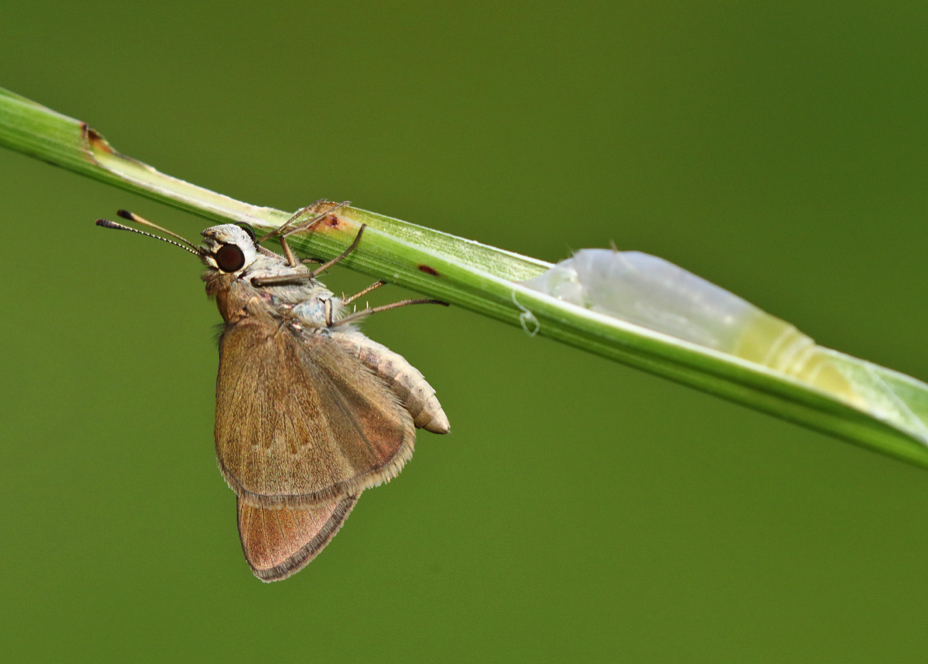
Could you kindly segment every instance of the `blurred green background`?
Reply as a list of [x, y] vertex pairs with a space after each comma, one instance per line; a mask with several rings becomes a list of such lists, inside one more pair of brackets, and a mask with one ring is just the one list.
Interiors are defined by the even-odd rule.
[[[454, 428], [449, 438], [420, 433], [415, 459], [392, 485], [368, 491], [330, 548], [297, 577], [268, 586], [251, 577], [237, 541], [233, 496], [218, 475], [212, 449], [217, 312], [204, 296], [196, 260], [165, 245], [97, 229], [92, 221], [125, 206], [193, 239], [206, 222], [12, 152], [0, 151], [0, 211], [4, 228], [0, 477], [0, 642], [4, 661], [633, 661], [924, 661], [928, 654], [928, 472], [459, 310], [412, 308], [376, 317], [364, 325], [368, 334], [406, 356], [437, 389]], [[743, 296], [831, 347], [928, 380], [925, 241], [928, 236], [928, 4], [911, 2], [649, 3], [263, 3], [167, 3], [10, 3], [0, 24], [0, 85], [91, 124], [123, 152], [174, 175], [249, 202], [293, 210], [323, 196], [546, 260], [559, 261], [578, 248], [616, 246], [660, 255]], [[368, 283], [366, 278], [336, 269], [326, 281], [337, 292]], [[406, 296], [395, 287], [374, 302]]]

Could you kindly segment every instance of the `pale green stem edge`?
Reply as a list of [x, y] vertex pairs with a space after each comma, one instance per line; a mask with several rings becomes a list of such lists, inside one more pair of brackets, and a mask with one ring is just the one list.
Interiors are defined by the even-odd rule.
[[[358, 248], [342, 264], [349, 268], [522, 328], [539, 336], [548, 337], [915, 464], [928, 468], [928, 448], [909, 435], [802, 383], [756, 365], [564, 303], [514, 283], [535, 276], [551, 266], [544, 262], [356, 208], [346, 207], [339, 211], [340, 224], [288, 239], [291, 246], [310, 256], [329, 260], [346, 248], [363, 222], [368, 227]], [[266, 231], [277, 227], [291, 215], [279, 210], [247, 204], [166, 175], [113, 149], [100, 134], [83, 123], [0, 88], [0, 145], [215, 221], [246, 222]]]

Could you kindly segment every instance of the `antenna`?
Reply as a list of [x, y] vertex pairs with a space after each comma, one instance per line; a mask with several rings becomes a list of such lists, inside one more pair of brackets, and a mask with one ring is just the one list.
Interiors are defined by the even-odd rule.
[[159, 227], [137, 216], [123, 210], [119, 210], [118, 214], [123, 217], [137, 222], [146, 224], [163, 231], [185, 243], [183, 244], [162, 237], [157, 235], [136, 229], [119, 223], [104, 219], [98, 219], [95, 224], [100, 227], [128, 231], [160, 240], [178, 247], [187, 251], [199, 257], [202, 255], [198, 250], [192, 249], [193, 245], [183, 238], [177, 235]]
[[179, 235], [174, 233], [127, 210], [122, 209], [117, 211], [117, 215], [123, 218], [140, 224], [145, 225], [167, 234], [187, 245], [199, 254], [198, 247]]

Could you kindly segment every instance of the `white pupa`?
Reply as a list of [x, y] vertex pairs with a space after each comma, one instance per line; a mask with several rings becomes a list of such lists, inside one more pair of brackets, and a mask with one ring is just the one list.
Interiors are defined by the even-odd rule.
[[793, 377], [872, 415], [904, 427], [928, 443], [928, 422], [914, 414], [908, 403], [924, 399], [928, 389], [923, 383], [904, 375], [818, 345], [794, 326], [765, 312], [736, 295], [661, 258], [635, 251], [625, 252], [603, 249], [584, 249], [538, 276], [522, 283], [527, 287], [567, 302], [745, 360]]

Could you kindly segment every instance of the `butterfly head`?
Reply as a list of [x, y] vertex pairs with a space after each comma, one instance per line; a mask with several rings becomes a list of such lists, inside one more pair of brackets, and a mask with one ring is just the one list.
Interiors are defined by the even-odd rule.
[[254, 233], [249, 227], [232, 224], [225, 224], [208, 228], [203, 231], [204, 243], [199, 249], [202, 260], [209, 267], [223, 273], [229, 274], [241, 272], [253, 264], [258, 257], [258, 251]]

